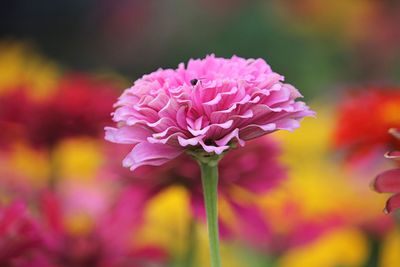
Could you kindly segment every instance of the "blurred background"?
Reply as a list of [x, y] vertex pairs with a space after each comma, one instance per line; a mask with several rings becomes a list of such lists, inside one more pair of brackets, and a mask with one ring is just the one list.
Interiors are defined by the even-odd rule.
[[0, 11], [0, 266], [124, 266], [143, 267], [150, 266], [199, 267], [208, 265], [207, 239], [197, 181], [198, 169], [186, 157], [161, 167], [141, 168], [136, 174], [123, 169], [121, 163], [127, 148], [105, 142], [103, 128], [111, 123], [112, 106], [121, 92], [144, 74], [160, 68], [174, 68], [180, 63], [212, 53], [222, 57], [240, 56], [265, 59], [275, 71], [282, 74], [304, 94], [305, 100], [318, 114], [316, 119], [307, 118], [294, 133], [277, 133], [259, 140], [237, 152], [222, 166], [220, 194], [222, 253], [224, 266], [235, 267], [303, 266], [316, 267], [400, 266], [400, 240], [399, 219], [382, 211], [389, 196], [374, 192], [369, 185], [377, 173], [397, 166], [382, 156], [386, 151], [399, 149], [400, 143], [387, 133], [389, 128], [400, 128], [400, 2], [395, 0], [347, 0], [325, 1], [319, 0], [277, 1], [212, 0], [120, 1], [93, 0], [43, 1], [14, 0], [4, 2]]

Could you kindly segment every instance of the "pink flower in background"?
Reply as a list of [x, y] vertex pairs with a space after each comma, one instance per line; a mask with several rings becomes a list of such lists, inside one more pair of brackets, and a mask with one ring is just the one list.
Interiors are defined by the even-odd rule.
[[45, 267], [48, 266], [44, 254], [47, 252], [42, 233], [38, 224], [29, 213], [25, 204], [19, 202], [15, 202], [7, 206], [0, 206], [0, 266], [41, 266]]
[[[167, 258], [167, 254], [159, 248], [150, 244], [146, 247], [134, 247], [134, 234], [141, 222], [141, 213], [138, 208], [142, 204], [138, 202], [138, 191], [124, 190], [113, 203], [107, 203], [104, 208], [105, 212], [94, 217], [91, 217], [91, 225], [86, 231], [79, 233], [70, 232], [65, 225], [66, 212], [70, 203], [64, 203], [62, 202], [77, 201], [72, 199], [64, 199], [50, 192], [43, 194], [41, 203], [42, 227], [45, 233], [48, 250], [47, 259], [58, 266], [80, 266], [84, 267], [89, 266], [113, 266], [117, 267], [132, 266], [143, 266], [164, 262]], [[82, 195], [79, 199], [83, 202], [91, 202], [87, 195]], [[87, 209], [89, 215], [92, 211], [89, 206]], [[82, 210], [77, 210], [77, 212], [82, 212]]]
[[161, 165], [178, 156], [188, 149], [200, 149], [206, 152], [220, 154], [236, 143], [243, 147], [246, 141], [281, 129], [286, 130], [292, 130], [298, 127], [301, 118], [315, 114], [304, 103], [294, 101], [302, 95], [292, 86], [283, 82], [283, 76], [273, 72], [268, 64], [262, 59], [245, 59], [234, 56], [230, 59], [218, 58], [211, 54], [204, 59], [190, 60], [187, 66], [180, 64], [177, 69], [161, 69], [143, 77], [135, 82], [133, 86], [123, 93], [116, 104], [116, 110], [113, 115], [113, 119], [117, 124], [117, 128], [106, 127], [106, 139], [112, 142], [131, 145], [133, 148], [123, 161], [123, 165], [133, 170], [143, 165]]
[[[167, 260], [168, 255], [157, 246], [150, 244], [141, 247], [133, 245], [133, 235], [141, 222], [140, 218], [141, 214], [137, 209], [139, 204], [137, 191], [125, 190], [114, 203], [109, 203], [104, 208], [108, 210], [103, 214], [91, 218], [91, 222], [87, 225], [80, 223], [79, 227], [85, 227], [77, 232], [69, 227], [66, 219], [69, 203], [64, 203], [70, 201], [50, 191], [43, 192], [38, 200], [36, 212], [31, 212], [23, 202], [16, 202], [8, 206], [0, 206], [0, 266], [33, 267], [60, 267], [113, 266], [117, 267], [132, 266], [147, 266], [160, 264]], [[79, 197], [81, 201], [86, 202], [91, 201], [88, 196], [83, 195]], [[76, 211], [78, 215], [83, 211], [81, 209]], [[89, 207], [87, 212], [91, 212]]]
[[[395, 210], [400, 208], [400, 167], [395, 169], [387, 170], [378, 175], [373, 182], [372, 186], [377, 192], [394, 193], [394, 195], [389, 198], [386, 204], [385, 212], [390, 213]], [[400, 151], [394, 151], [392, 152], [388, 152], [385, 156], [388, 158], [393, 159], [400, 162]], [[400, 140], [400, 129], [390, 129], [389, 132], [398, 139]]]
[[[225, 221], [222, 215], [220, 219], [221, 233], [225, 238], [238, 238], [249, 242], [253, 245], [265, 247], [268, 243], [269, 237], [269, 226], [265, 221], [261, 212], [254, 201], [247, 201], [236, 194], [245, 192], [249, 196], [254, 197], [262, 195], [280, 184], [286, 177], [286, 170], [279, 161], [280, 150], [277, 144], [272, 139], [266, 137], [250, 142], [244, 149], [234, 149], [220, 161], [219, 195], [229, 206], [234, 215], [234, 221]], [[148, 166], [139, 169], [130, 181], [133, 187], [140, 188], [142, 193], [147, 191], [149, 198], [166, 188], [173, 185], [180, 185], [187, 189], [190, 193], [193, 215], [198, 219], [205, 219], [205, 214], [200, 171], [195, 162], [186, 155], [182, 155], [176, 159], [158, 168]]]

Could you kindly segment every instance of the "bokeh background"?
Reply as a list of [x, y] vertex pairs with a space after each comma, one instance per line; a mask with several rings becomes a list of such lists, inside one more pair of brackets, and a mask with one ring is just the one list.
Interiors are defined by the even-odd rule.
[[400, 266], [400, 235], [397, 216], [382, 213], [388, 195], [375, 193], [368, 185], [378, 173], [395, 165], [383, 157], [385, 151], [399, 148], [400, 144], [387, 133], [389, 128], [400, 127], [400, 2], [395, 0], [325, 1], [321, 0], [271, 1], [218, 0], [114, 1], [99, 0], [41, 1], [16, 0], [4, 2], [0, 11], [0, 266], [172, 266], [177, 267], [208, 266], [208, 253], [204, 216], [198, 206], [197, 168], [187, 158], [160, 168], [143, 168], [135, 174], [123, 169], [121, 163], [125, 147], [103, 141], [103, 127], [111, 124], [112, 106], [121, 92], [144, 74], [160, 68], [174, 68], [181, 62], [213, 53], [222, 57], [240, 56], [265, 59], [276, 72], [284, 74], [287, 82], [295, 85], [318, 115], [304, 120], [301, 128], [293, 133], [277, 133], [243, 149], [224, 164], [225, 178], [221, 182], [221, 228], [223, 261], [225, 266], [267, 267], [271, 266], [294, 267], [300, 266], [317, 267]]

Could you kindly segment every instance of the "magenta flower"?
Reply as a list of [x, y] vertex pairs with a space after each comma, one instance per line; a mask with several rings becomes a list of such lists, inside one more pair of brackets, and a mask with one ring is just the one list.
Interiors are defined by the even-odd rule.
[[25, 204], [16, 201], [7, 206], [0, 206], [0, 266], [19, 266], [23, 267], [28, 266], [41, 266], [45, 267], [49, 266], [44, 256], [46, 252], [46, 248], [42, 232], [37, 221], [29, 214]]
[[244, 147], [245, 141], [279, 130], [292, 130], [298, 127], [301, 118], [315, 114], [303, 103], [294, 100], [302, 95], [292, 86], [283, 82], [283, 76], [273, 72], [268, 64], [262, 59], [245, 59], [234, 56], [230, 59], [218, 58], [211, 54], [204, 59], [190, 60], [187, 66], [180, 64], [177, 69], [158, 70], [137, 80], [134, 85], [123, 93], [116, 104], [116, 110], [113, 114], [113, 120], [118, 124], [117, 128], [106, 127], [106, 139], [112, 142], [132, 145], [133, 149], [123, 161], [123, 165], [133, 170], [143, 165], [161, 165], [181, 154], [186, 150], [200, 150], [210, 153], [220, 154], [237, 144]]
[[[269, 190], [279, 185], [286, 177], [286, 170], [279, 161], [280, 151], [277, 144], [269, 138], [262, 138], [249, 143], [244, 149], [234, 149], [224, 157], [219, 164], [220, 172], [218, 192], [221, 198], [225, 200], [234, 214], [236, 227], [232, 227], [229, 221], [225, 221], [220, 217], [221, 232], [225, 238], [238, 238], [258, 247], [266, 247], [270, 238], [269, 226], [264, 220], [261, 210], [253, 203], [246, 202], [235, 196], [238, 189], [253, 196], [265, 194]], [[204, 205], [202, 193], [201, 173], [195, 162], [186, 155], [182, 155], [176, 159], [156, 168], [151, 166], [142, 167], [135, 172], [135, 177], [131, 180], [131, 185], [141, 189], [140, 193], [147, 192], [147, 198], [151, 198], [159, 192], [173, 185], [182, 185], [190, 194], [193, 214], [196, 219], [205, 219]], [[138, 191], [135, 195], [140, 195]]]
[[[140, 191], [131, 189], [120, 192], [119, 197], [112, 203], [107, 203], [106, 212], [93, 217], [93, 224], [89, 231], [82, 233], [72, 233], [67, 230], [64, 223], [69, 203], [62, 203], [65, 201], [75, 201], [71, 200], [61, 199], [58, 195], [48, 192], [42, 195], [41, 204], [42, 228], [45, 234], [48, 250], [47, 259], [55, 265], [60, 267], [77, 266], [113, 266], [117, 267], [132, 266], [148, 266], [144, 263], [151, 264], [161, 263], [167, 260], [167, 256], [165, 252], [156, 246], [150, 244], [146, 247], [135, 247], [132, 238], [137, 230], [141, 222], [139, 207]], [[81, 203], [87, 202], [91, 202], [89, 195], [80, 196]], [[91, 212], [90, 208], [87, 212]]]
[[[150, 244], [141, 247], [135, 246], [132, 242], [132, 237], [140, 223], [140, 213], [135, 212], [138, 204], [138, 189], [134, 193], [131, 189], [130, 192], [122, 192], [119, 199], [112, 203], [104, 214], [94, 219], [91, 228], [84, 232], [74, 233], [67, 229], [66, 218], [65, 200], [52, 192], [44, 192], [40, 197], [35, 214], [31, 212], [23, 202], [16, 202], [4, 207], [0, 205], [0, 266], [37, 267], [49, 267], [92, 266], [96, 267], [109, 266], [121, 267], [130, 266], [146, 266], [152, 264], [161, 264], [168, 259], [168, 255], [157, 246]], [[81, 195], [81, 200], [88, 202], [90, 200]]]
[[[390, 213], [395, 210], [400, 208], [400, 167], [395, 169], [387, 170], [380, 174], [376, 177], [372, 184], [373, 187], [377, 192], [394, 193], [388, 200], [386, 204], [385, 211], [386, 213]], [[388, 152], [385, 156], [390, 159], [393, 159], [400, 162], [400, 151], [394, 151], [392, 152]], [[400, 140], [400, 129], [390, 129], [389, 132], [395, 137]]]

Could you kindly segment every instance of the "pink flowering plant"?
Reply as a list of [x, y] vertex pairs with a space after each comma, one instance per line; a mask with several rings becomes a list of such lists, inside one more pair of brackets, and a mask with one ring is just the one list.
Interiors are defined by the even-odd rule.
[[175, 69], [160, 69], [137, 80], [132, 87], [125, 90], [115, 105], [116, 109], [112, 119], [117, 123], [117, 127], [105, 127], [106, 139], [112, 142], [130, 145], [132, 149], [123, 161], [123, 165], [133, 170], [144, 165], [160, 166], [184, 153], [191, 155], [200, 164], [204, 200], [206, 211], [212, 267], [220, 267], [217, 200], [218, 194], [218, 161], [232, 148], [245, 145], [246, 141], [280, 130], [293, 130], [298, 127], [301, 119], [315, 114], [304, 102], [296, 101], [301, 95], [296, 88], [283, 82], [284, 78], [273, 71], [263, 59], [246, 59], [235, 56], [229, 59], [219, 58], [211, 55], [203, 59], [190, 60], [186, 66], [182, 63]]

